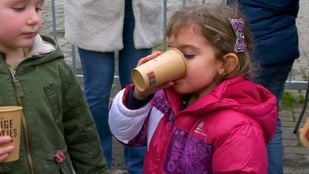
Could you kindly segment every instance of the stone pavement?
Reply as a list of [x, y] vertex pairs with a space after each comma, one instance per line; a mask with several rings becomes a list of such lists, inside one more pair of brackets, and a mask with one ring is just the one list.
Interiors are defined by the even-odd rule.
[[[291, 112], [291, 110], [286, 108], [281, 108], [280, 115], [282, 122], [283, 135], [284, 153], [284, 174], [309, 174], [309, 149], [306, 149], [300, 145], [297, 136], [292, 132], [302, 108], [302, 105], [296, 105]], [[291, 79], [294, 80], [306, 81], [308, 79], [309, 59], [309, 0], [300, 0], [300, 10], [297, 22], [299, 31], [300, 45], [300, 57], [294, 64], [291, 75]], [[56, 23], [57, 39], [65, 54], [65, 59], [72, 67], [77, 74], [81, 73], [79, 60], [77, 55], [75, 67], [72, 64], [72, 49], [70, 44], [63, 38], [64, 34], [64, 13], [63, 4], [64, 0], [54, 0], [56, 9]], [[44, 21], [41, 33], [47, 35], [53, 36], [51, 7], [52, 1], [50, 0], [46, 0], [43, 12]], [[181, 7], [181, 0], [170, 0], [168, 6], [170, 10], [176, 7]], [[298, 96], [303, 96], [305, 90], [291, 90], [291, 92]], [[309, 115], [309, 108], [308, 108], [304, 117], [303, 122]], [[117, 92], [118, 88], [116, 87], [112, 93]], [[122, 160], [117, 159], [117, 163], [122, 163]], [[121, 150], [113, 153], [121, 153]], [[191, 0], [189, 2], [198, 1], [196, 0]], [[114, 83], [118, 83], [117, 78]], [[213, 2], [217, 0], [209, 0]], [[119, 165], [123, 167], [123, 164]]]

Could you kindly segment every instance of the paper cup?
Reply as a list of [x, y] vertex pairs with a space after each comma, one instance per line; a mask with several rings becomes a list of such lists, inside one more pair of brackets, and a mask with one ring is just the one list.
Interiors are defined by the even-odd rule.
[[143, 91], [146, 89], [150, 87], [155, 87], [163, 84], [167, 82], [175, 80], [184, 76], [186, 71], [186, 61], [182, 53], [178, 50], [174, 48], [171, 48], [157, 57], [139, 66], [132, 70], [131, 74], [133, 83], [134, 83], [136, 88], [141, 91]]
[[305, 123], [302, 129], [302, 130], [299, 135], [300, 141], [302, 145], [308, 148], [309, 148], [309, 118], [308, 118]]
[[[20, 139], [21, 116], [22, 114], [22, 107], [18, 106], [3, 106], [1, 107], [0, 108], [0, 136], [5, 136], [3, 135], [11, 136], [13, 140], [10, 144], [11, 146], [11, 143], [14, 147], [14, 150], [11, 152], [6, 160], [1, 162], [9, 162], [14, 161], [19, 159]], [[3, 147], [3, 145], [1, 146], [0, 144], [0, 147]]]

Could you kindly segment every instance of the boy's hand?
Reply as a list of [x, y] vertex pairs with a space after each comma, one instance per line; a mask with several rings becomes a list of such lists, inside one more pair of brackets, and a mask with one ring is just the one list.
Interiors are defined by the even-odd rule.
[[9, 136], [0, 136], [0, 162], [1, 162], [7, 159], [8, 156], [11, 151], [12, 153], [13, 147], [14, 146], [8, 144], [12, 142], [12, 138]]

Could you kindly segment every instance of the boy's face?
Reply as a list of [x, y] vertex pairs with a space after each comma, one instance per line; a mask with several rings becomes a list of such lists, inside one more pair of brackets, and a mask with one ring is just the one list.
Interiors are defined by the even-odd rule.
[[0, 50], [5, 52], [5, 51], [14, 49], [19, 48], [28, 48], [32, 46], [32, 43], [35, 37], [38, 33], [41, 27], [42, 20], [41, 13], [41, 8], [44, 0], [0, 0], [0, 23], [1, 21], [0, 30]]

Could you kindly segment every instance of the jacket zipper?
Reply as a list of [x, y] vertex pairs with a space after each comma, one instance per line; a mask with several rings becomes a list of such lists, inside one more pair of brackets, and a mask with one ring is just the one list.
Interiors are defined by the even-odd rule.
[[[25, 118], [23, 114], [22, 115], [22, 129], [23, 129], [25, 133], [26, 147], [26, 152], [27, 150], [26, 157], [27, 155], [29, 169], [31, 174], [34, 174], [33, 162], [31, 153], [30, 152], [30, 141], [29, 139], [27, 126]], [[24, 97], [24, 93], [18, 78], [16, 77], [16, 73], [17, 67], [15, 71], [9, 67], [8, 68], [11, 74], [15, 90], [16, 98], [18, 106], [22, 104], [22, 98]]]

